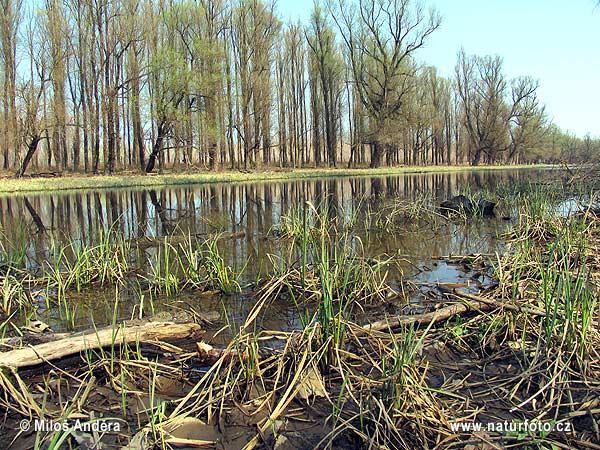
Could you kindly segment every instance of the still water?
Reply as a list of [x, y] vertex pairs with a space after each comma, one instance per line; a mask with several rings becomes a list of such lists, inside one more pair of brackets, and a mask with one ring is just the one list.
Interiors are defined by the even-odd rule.
[[[325, 208], [328, 214], [342, 221], [354, 216], [359, 218], [384, 210], [397, 201], [415, 202], [424, 198], [434, 207], [442, 201], [463, 192], [497, 194], [529, 182], [544, 181], [549, 171], [530, 170], [508, 171], [470, 171], [439, 174], [409, 174], [381, 177], [343, 177], [280, 181], [190, 185], [151, 190], [142, 189], [54, 192], [24, 196], [0, 197], [0, 240], [5, 249], [23, 248], [27, 266], [33, 271], [42, 264], [53, 247], [70, 243], [77, 245], [95, 244], [109, 228], [128, 240], [145, 243], [143, 254], [137, 254], [139, 267], [154, 255], [161, 236], [191, 235], [200, 238], [218, 233], [226, 233], [218, 244], [227, 264], [239, 269], [245, 267], [240, 284], [246, 285], [268, 270], [268, 255], [275, 255], [282, 251], [283, 244], [276, 234], [282, 216], [291, 214], [308, 201]], [[467, 223], [450, 223], [442, 227], [410, 224], [394, 231], [357, 226], [355, 232], [364, 243], [368, 255], [398, 255], [406, 259], [401, 269], [406, 279], [423, 282], [458, 281], [464, 274], [453, 266], [435, 260], [434, 256], [497, 252], [502, 244], [499, 235], [508, 230], [515, 220], [512, 211], [500, 209], [495, 218], [474, 220]], [[122, 289], [116, 296], [114, 286], [103, 289], [72, 295], [72, 310], [68, 320], [60, 309], [45, 310], [41, 301], [36, 317], [46, 321], [56, 330], [87, 328], [93, 322], [97, 325], [111, 323], [115, 306], [120, 320], [138, 314], [140, 296]], [[242, 320], [252, 304], [252, 293], [247, 290], [236, 296], [203, 296], [189, 291], [167, 299], [156, 299], [156, 309], [192, 309], [198, 312], [216, 312], [234, 321]], [[270, 307], [271, 314], [263, 319], [265, 327], [282, 329], [294, 326], [296, 319], [288, 304]]]

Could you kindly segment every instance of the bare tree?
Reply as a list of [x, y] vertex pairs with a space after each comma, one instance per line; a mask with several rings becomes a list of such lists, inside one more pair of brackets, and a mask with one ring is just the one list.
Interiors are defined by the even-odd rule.
[[19, 90], [22, 107], [20, 122], [21, 141], [27, 149], [26, 153], [16, 173], [16, 177], [22, 177], [25, 173], [38, 149], [38, 145], [47, 133], [47, 124], [40, 112], [42, 99], [45, 87], [46, 75], [46, 62], [44, 56], [44, 48], [45, 44], [44, 39], [39, 37], [39, 31], [35, 26], [34, 22], [30, 21], [27, 27], [27, 43], [29, 63], [29, 80]]
[[46, 30], [49, 40], [49, 49], [50, 55], [49, 74], [52, 85], [52, 147], [58, 171], [62, 171], [67, 161], [67, 100], [65, 90], [65, 85], [67, 76], [68, 54], [67, 36], [68, 26], [62, 1], [56, 0], [46, 0]]
[[[336, 125], [339, 119], [338, 115], [340, 95], [342, 89], [341, 78], [343, 71], [343, 62], [335, 42], [335, 36], [333, 28], [329, 25], [322, 9], [319, 4], [315, 4], [307, 35], [307, 41], [311, 50], [310, 54], [318, 75], [319, 87], [322, 93], [319, 97], [323, 103], [323, 117], [325, 125], [325, 138], [327, 157], [330, 166], [335, 167], [337, 163], [336, 146], [337, 142]], [[319, 108], [316, 96], [313, 107]]]
[[355, 9], [339, 0], [337, 11], [333, 16], [349, 52], [355, 85], [361, 101], [371, 120], [371, 167], [379, 167], [385, 150], [381, 135], [392, 120], [396, 119], [402, 112], [403, 102], [412, 74], [407, 72], [407, 61], [413, 53], [424, 45], [427, 39], [439, 26], [441, 22], [440, 16], [433, 10], [427, 15], [423, 12], [422, 5], [408, 0], [359, 0]]
[[502, 58], [487, 56], [483, 57], [475, 56], [467, 57], [463, 50], [459, 54], [456, 69], [456, 81], [462, 107], [462, 118], [469, 140], [469, 154], [472, 165], [478, 165], [484, 155], [490, 164], [507, 151], [509, 160], [514, 158], [519, 150], [531, 143], [533, 136], [539, 132], [543, 126], [543, 109], [540, 108], [535, 93], [539, 85], [529, 78], [518, 78], [509, 84], [502, 71]]
[[17, 33], [21, 19], [22, 0], [0, 0], [0, 53], [4, 68], [2, 105], [3, 111], [3, 138], [1, 144], [3, 148], [2, 152], [4, 160], [3, 165], [4, 169], [9, 169], [11, 162], [11, 151], [15, 152], [13, 159], [18, 162], [20, 158], [18, 151], [19, 147], [17, 138], [18, 134], [17, 124], [16, 87], [17, 61]]
[[508, 159], [513, 160], [541, 144], [548, 128], [546, 115], [544, 106], [540, 104], [539, 100], [536, 93], [539, 84], [535, 81], [528, 77], [520, 77], [513, 82], [511, 97], [513, 108], [511, 112], [509, 132], [510, 130], [510, 145]]

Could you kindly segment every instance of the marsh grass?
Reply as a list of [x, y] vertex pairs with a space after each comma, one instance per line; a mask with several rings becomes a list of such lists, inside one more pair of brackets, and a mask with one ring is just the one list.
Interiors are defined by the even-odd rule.
[[25, 227], [19, 227], [17, 232], [12, 232], [9, 240], [4, 230], [0, 230], [0, 267], [18, 269], [27, 269], [27, 253], [29, 238], [30, 238]]
[[575, 354], [577, 363], [583, 370], [587, 364], [591, 343], [588, 338], [591, 330], [592, 318], [597, 315], [597, 300], [600, 290], [592, 278], [593, 272], [598, 270], [593, 259], [598, 250], [598, 241], [600, 230], [598, 220], [595, 216], [585, 214], [580, 217], [572, 217], [546, 220], [542, 226], [545, 231], [540, 234], [545, 241], [537, 257], [539, 286], [539, 300], [546, 313], [543, 322], [543, 331], [544, 349], [549, 350], [559, 345], [567, 355]]
[[393, 198], [391, 202], [372, 209], [371, 204], [365, 219], [365, 227], [369, 229], [373, 228], [383, 230], [389, 233], [396, 233], [408, 226], [411, 226], [420, 228], [426, 226], [431, 229], [435, 229], [447, 224], [449, 221], [449, 217], [441, 212], [437, 205], [435, 200], [431, 194], [419, 192], [415, 194], [411, 200]]
[[230, 294], [241, 291], [239, 280], [240, 275], [244, 270], [249, 260], [246, 263], [239, 271], [229, 266], [222, 255], [219, 246], [220, 235], [216, 235], [215, 237], [206, 239], [201, 246], [200, 260], [201, 264], [204, 269], [208, 283], [213, 288], [218, 288], [223, 294]]
[[[336, 363], [337, 353], [345, 341], [346, 323], [352, 316], [354, 308], [361, 308], [366, 304], [375, 304], [384, 300], [391, 291], [386, 282], [391, 258], [381, 259], [366, 257], [364, 246], [360, 238], [351, 234], [350, 230], [328, 217], [327, 213], [308, 201], [300, 211], [292, 214], [294, 226], [294, 238], [289, 256], [279, 258], [272, 256], [273, 265], [272, 276], [266, 280], [256, 294], [260, 302], [271, 302], [283, 295], [289, 296], [296, 304], [302, 323], [306, 326], [312, 325], [317, 327], [315, 345], [328, 349], [323, 355], [322, 367], [328, 367]], [[286, 264], [286, 260], [294, 261]]]
[[182, 282], [178, 270], [179, 262], [175, 247], [170, 243], [168, 238], [164, 237], [161, 241], [161, 244], [156, 247], [156, 252], [153, 256], [148, 258], [148, 263], [150, 268], [149, 273], [150, 277], [145, 277], [154, 293], [163, 293], [168, 296], [172, 296], [180, 291]]
[[[100, 384], [114, 393], [112, 410], [127, 418], [130, 399], [144, 397], [147, 407], [136, 416], [138, 432], [160, 449], [171, 446], [169, 429], [186, 418], [196, 418], [225, 430], [234, 410], [243, 413], [250, 434], [244, 448], [285, 448], [285, 423], [317, 421], [325, 430], [313, 446], [386, 449], [455, 448], [488, 443], [524, 448], [596, 448], [592, 425], [570, 436], [554, 433], [531, 436], [478, 435], [452, 432], [451, 422], [494, 420], [498, 411], [514, 420], [576, 421], [597, 420], [600, 388], [598, 289], [600, 230], [598, 218], [589, 213], [562, 218], [553, 214], [555, 202], [536, 193], [530, 198], [498, 199], [518, 212], [514, 230], [504, 237], [510, 245], [505, 253], [494, 257], [495, 283], [479, 296], [495, 305], [491, 310], [465, 313], [442, 322], [374, 331], [355, 324], [355, 312], [400, 296], [389, 285], [388, 274], [394, 258], [367, 256], [364, 243], [353, 230], [363, 222], [356, 216], [344, 223], [331, 217], [326, 209], [308, 202], [291, 215], [280, 236], [281, 248], [259, 281], [252, 310], [241, 324], [229, 319], [223, 332], [233, 336], [210, 365], [199, 369], [196, 353], [165, 345], [160, 359], [136, 346], [113, 345], [104, 350], [86, 354], [86, 367], [69, 377], [82, 393], [48, 413], [58, 419], [70, 411], [86, 414], [86, 391]], [[187, 237], [182, 242], [161, 238], [159, 259], [144, 281], [161, 293], [167, 289], [165, 277], [173, 277], [172, 294], [183, 288], [218, 288], [223, 293], [239, 291], [239, 271], [227, 266], [217, 236], [206, 242]], [[45, 410], [34, 385], [5, 370], [0, 372], [0, 405], [21, 416], [36, 414]], [[263, 330], [259, 325], [271, 302], [284, 299], [296, 303], [302, 326], [289, 332]], [[165, 401], [158, 392], [161, 378], [185, 378], [187, 392], [173, 401]], [[403, 220], [420, 218], [429, 201], [423, 197], [422, 202], [395, 213], [395, 219], [378, 224], [391, 229]], [[434, 299], [442, 305], [469, 301], [454, 291]], [[77, 289], [77, 279], [67, 282], [60, 263], [57, 277], [70, 289]], [[40, 437], [44, 444], [63, 437], [55, 435]], [[146, 303], [146, 286], [139, 286], [140, 300]], [[126, 278], [131, 271], [122, 270], [113, 279]], [[117, 299], [112, 326], [117, 329]], [[87, 278], [82, 276], [80, 286], [85, 287]]]
[[35, 302], [43, 296], [46, 310], [56, 308], [60, 314], [73, 327], [78, 303], [74, 298], [85, 297], [94, 290], [116, 285], [122, 286], [137, 286], [137, 297], [143, 296], [145, 302], [153, 310], [153, 299], [158, 295], [172, 297], [186, 290], [217, 290], [226, 295], [240, 292], [241, 288], [239, 281], [247, 263], [241, 268], [230, 267], [222, 253], [220, 242], [224, 237], [220, 234], [212, 235], [207, 238], [199, 239], [191, 234], [167, 236], [162, 237], [153, 249], [148, 247], [145, 241], [140, 244], [134, 240], [125, 240], [114, 225], [101, 233], [96, 244], [87, 244], [81, 240], [63, 241], [54, 238], [50, 240], [46, 259], [37, 266], [29, 270], [18, 268], [22, 258], [3, 254], [6, 265], [1, 267], [0, 288], [0, 317], [28, 314], [35, 309]]
[[1, 313], [6, 316], [11, 314], [15, 309], [20, 311], [30, 309], [30, 300], [27, 287], [22, 279], [15, 276], [11, 273], [11, 269], [7, 269], [6, 273], [0, 278], [0, 302]]
[[[596, 325], [600, 317], [597, 300], [600, 295], [598, 280], [599, 267], [597, 256], [600, 249], [600, 222], [596, 216], [587, 212], [562, 217], [556, 215], [553, 202], [536, 194], [521, 204], [519, 221], [508, 237], [512, 250], [496, 261], [496, 274], [499, 284], [495, 294], [499, 298], [505, 298], [519, 307], [519, 312], [504, 312], [487, 321], [494, 331], [494, 346], [509, 344], [518, 355], [524, 371], [516, 378], [512, 378], [511, 392], [519, 399], [510, 404], [512, 412], [524, 419], [533, 417], [537, 420], [563, 420], [567, 417], [576, 417], [580, 407], [597, 395], [600, 372], [597, 349], [600, 342], [600, 333]], [[490, 343], [491, 334], [484, 326], [479, 339], [483, 348]], [[530, 437], [542, 446], [553, 440], [549, 436]], [[580, 385], [588, 386], [588, 390], [579, 390]]]
[[121, 238], [119, 234], [112, 227], [101, 233], [98, 244], [88, 246], [78, 241], [74, 241], [62, 244], [53, 239], [49, 251], [49, 259], [42, 267], [42, 275], [35, 280], [39, 283], [45, 281], [47, 292], [54, 291], [59, 302], [65, 299], [67, 293], [70, 289], [79, 292], [93, 285], [104, 285], [108, 283], [122, 283], [127, 277], [130, 269], [129, 258], [131, 251], [130, 244]]
[[239, 279], [244, 270], [245, 266], [238, 270], [228, 265], [220, 250], [219, 245], [222, 234], [217, 234], [200, 241], [188, 234], [174, 243], [166, 235], [162, 240], [161, 245], [157, 247], [154, 255], [148, 256], [148, 262], [150, 269], [150, 276], [144, 277], [155, 293], [163, 293], [169, 296], [175, 295], [185, 289], [218, 290], [224, 294], [232, 294], [241, 291]]
[[[440, 199], [436, 198], [429, 192], [414, 192], [411, 199], [391, 198], [386, 199], [382, 204], [367, 204], [367, 211], [363, 218], [363, 226], [365, 230], [383, 232], [391, 234], [403, 234], [410, 231], [419, 232], [423, 230], [432, 231], [438, 231], [447, 227], [465, 228], [469, 225], [475, 223], [481, 223], [484, 219], [478, 208], [477, 200], [481, 194], [474, 194], [464, 188], [461, 192], [470, 199], [475, 207], [472, 211], [467, 211], [462, 207], [457, 210], [448, 210], [440, 207]], [[496, 199], [492, 196], [487, 196], [486, 199]]]

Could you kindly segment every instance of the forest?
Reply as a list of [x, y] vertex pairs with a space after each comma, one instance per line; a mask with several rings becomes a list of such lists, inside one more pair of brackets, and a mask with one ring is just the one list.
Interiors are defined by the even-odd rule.
[[[217, 450], [334, 449], [430, 450], [435, 449], [600, 449], [600, 141], [594, 115], [597, 70], [590, 65], [600, 28], [581, 25], [590, 15], [585, 2], [437, 1], [447, 17], [420, 0], [313, 0], [300, 4], [304, 20], [287, 13], [288, 0], [147, 0], [0, 0], [0, 449], [77, 450], [120, 448], [131, 450], [209, 448]], [[517, 39], [478, 46], [475, 40], [506, 33]], [[446, 58], [429, 52], [443, 38]], [[475, 49], [502, 49], [503, 55], [479, 53]]]
[[507, 77], [500, 55], [470, 55], [457, 48], [455, 73], [447, 78], [419, 59], [419, 51], [443, 22], [437, 11], [407, 0], [370, 0], [314, 2], [308, 23], [283, 19], [275, 3], [258, 0], [157, 0], [46, 0], [39, 2], [1, 0], [0, 21], [1, 67], [0, 156], [3, 172], [19, 177], [34, 172], [82, 172], [95, 174], [134, 171], [256, 169], [262, 167], [378, 167], [384, 165], [449, 165], [588, 161], [600, 153], [600, 141], [589, 136], [579, 137], [563, 131], [549, 119], [538, 94], [539, 82], [529, 76]]

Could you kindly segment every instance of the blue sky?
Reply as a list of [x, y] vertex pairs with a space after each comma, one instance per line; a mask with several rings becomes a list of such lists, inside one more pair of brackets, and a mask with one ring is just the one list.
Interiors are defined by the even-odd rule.
[[[426, 47], [417, 55], [418, 59], [438, 67], [443, 75], [452, 75], [458, 50], [463, 47], [467, 54], [493, 55], [497, 54], [503, 57], [505, 70], [508, 77], [528, 75], [540, 81], [539, 95], [545, 104], [549, 115], [556, 124], [581, 136], [589, 132], [593, 136], [600, 136], [600, 8], [595, 0], [427, 0], [423, 5], [435, 7], [442, 14], [442, 26], [431, 37]], [[295, 20], [308, 20], [312, 6], [312, 0], [278, 0], [278, 9], [283, 16]]]

